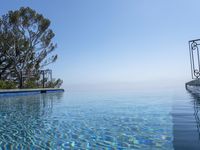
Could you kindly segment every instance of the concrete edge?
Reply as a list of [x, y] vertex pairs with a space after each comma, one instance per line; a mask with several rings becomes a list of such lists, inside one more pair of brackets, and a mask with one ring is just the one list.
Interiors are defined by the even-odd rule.
[[3, 94], [16, 94], [21, 93], [19, 94], [28, 93], [42, 93], [57, 92], [64, 92], [64, 89], [60, 88], [42, 88], [38, 89], [13, 89], [9, 90], [11, 89], [0, 90], [0, 95]]

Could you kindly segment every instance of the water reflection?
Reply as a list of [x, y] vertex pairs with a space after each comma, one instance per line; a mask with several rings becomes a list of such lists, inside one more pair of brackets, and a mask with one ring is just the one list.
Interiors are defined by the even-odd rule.
[[189, 92], [191, 94], [193, 101], [194, 112], [194, 116], [196, 121], [197, 130], [199, 135], [199, 140], [200, 138], [200, 94], [197, 93]]
[[27, 115], [42, 116], [48, 113], [49, 114], [53, 113], [52, 112], [53, 107], [53, 103], [57, 101], [60, 101], [63, 95], [63, 93], [51, 93], [49, 94], [37, 94], [29, 96], [19, 96], [1, 97], [0, 100], [0, 110], [1, 114], [5, 112], [6, 113], [17, 113], [22, 112], [26, 114]]
[[172, 142], [173, 138], [172, 127], [172, 118], [169, 114], [171, 110], [171, 102], [166, 100], [165, 97], [160, 96], [150, 97], [147, 95], [139, 97], [138, 96], [130, 95], [101, 95], [82, 94], [78, 95], [75, 93], [67, 94], [63, 99], [61, 94], [50, 94], [14, 97], [0, 98], [0, 149], [164, 149], [168, 150], [173, 148]]
[[0, 100], [0, 149], [31, 149], [30, 145], [34, 146], [32, 148], [42, 149], [43, 147], [49, 147], [45, 145], [49, 145], [49, 138], [45, 137], [41, 138], [41, 135], [46, 134], [42, 132], [45, 131], [50, 130], [47, 123], [54, 111], [54, 107], [55, 103], [59, 103], [62, 99], [62, 93], [52, 93], [50, 94], [40, 94], [28, 96], [23, 96], [1, 97]]
[[174, 98], [174, 102], [173, 113], [172, 112], [174, 126], [173, 128], [174, 138], [174, 142], [173, 142], [175, 150], [189, 150], [187, 149], [195, 150], [199, 150], [200, 146], [200, 96], [195, 92], [194, 94], [191, 90], [187, 90], [187, 92], [181, 92], [181, 94], [176, 94]]

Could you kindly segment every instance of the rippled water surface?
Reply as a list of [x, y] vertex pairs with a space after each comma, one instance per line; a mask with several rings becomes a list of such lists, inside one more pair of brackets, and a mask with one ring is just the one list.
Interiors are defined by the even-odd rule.
[[165, 150], [176, 149], [189, 149], [187, 148], [199, 149], [198, 115], [199, 103], [198, 97], [189, 93], [184, 89], [176, 91], [148, 92], [110, 92], [105, 93], [97, 92], [70, 92], [32, 95], [28, 96], [12, 96], [0, 97], [0, 148], [5, 149], [80, 149], [131, 149], [152, 150], [161, 149]]

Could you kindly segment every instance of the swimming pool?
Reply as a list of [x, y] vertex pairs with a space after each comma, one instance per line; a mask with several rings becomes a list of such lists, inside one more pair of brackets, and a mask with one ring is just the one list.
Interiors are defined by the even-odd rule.
[[152, 150], [161, 149], [165, 150], [176, 149], [182, 149], [190, 147], [194, 149], [199, 147], [197, 121], [194, 114], [195, 109], [199, 110], [198, 97], [190, 94], [184, 89], [176, 91], [148, 92], [141, 91], [139, 92], [72, 92], [59, 93], [37, 94], [26, 96], [12, 96], [0, 97], [0, 148], [9, 149], [96, 149], [139, 149], [143, 150], [154, 149]]

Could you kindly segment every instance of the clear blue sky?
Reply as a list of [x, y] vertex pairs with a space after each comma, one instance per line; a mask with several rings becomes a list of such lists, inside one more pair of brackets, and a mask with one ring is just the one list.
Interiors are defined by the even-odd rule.
[[188, 50], [188, 40], [198, 38], [200, 38], [200, 0], [121, 0], [1, 0], [1, 4], [0, 15], [4, 14], [9, 10], [14, 10], [24, 6], [28, 6], [34, 9], [52, 21], [51, 27], [54, 31], [56, 35], [55, 40], [58, 45], [56, 52], [59, 56], [58, 62], [50, 66], [54, 72], [54, 76], [64, 79], [64, 87], [70, 88], [76, 85], [83, 86], [87, 84], [104, 85], [130, 84], [139, 83], [150, 83], [156, 81], [161, 84], [163, 81], [170, 82], [184, 82], [190, 79], [190, 70]]

